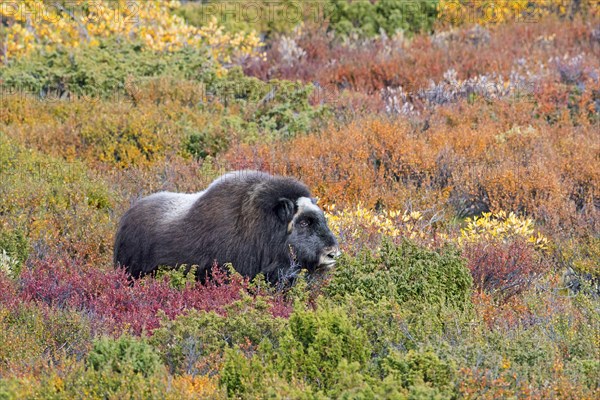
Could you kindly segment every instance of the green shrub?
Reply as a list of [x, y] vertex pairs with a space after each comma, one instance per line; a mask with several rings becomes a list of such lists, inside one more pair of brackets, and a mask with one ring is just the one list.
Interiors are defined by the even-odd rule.
[[573, 372], [573, 376], [587, 387], [592, 390], [596, 390], [600, 389], [600, 360], [596, 359], [575, 359], [573, 363], [571, 363], [572, 367], [569, 369]]
[[161, 327], [155, 330], [150, 342], [160, 353], [162, 358], [171, 371], [179, 373], [184, 372], [194, 374], [207, 371], [199, 371], [199, 363], [206, 357], [212, 354], [220, 355], [225, 349], [238, 345], [244, 345], [249, 344], [255, 346], [264, 341], [278, 342], [280, 334], [283, 328], [284, 319], [272, 317], [268, 310], [268, 303], [259, 299], [255, 301], [248, 297], [233, 304], [226, 309], [226, 316], [219, 315], [214, 312], [208, 312], [193, 310], [172, 320], [165, 319], [161, 322]]
[[316, 129], [325, 122], [329, 115], [329, 110], [323, 106], [313, 106], [308, 102], [314, 86], [301, 83], [282, 80], [262, 81], [256, 78], [245, 76], [239, 67], [230, 70], [225, 78], [218, 78], [206, 83], [206, 103], [200, 108], [211, 113], [211, 119], [201, 127], [195, 125], [188, 127], [187, 132], [182, 144], [183, 152], [197, 159], [203, 159], [209, 156], [215, 156], [228, 148], [231, 142], [239, 142], [252, 143], [290, 138], [298, 134], [307, 133]]
[[13, 277], [17, 277], [19, 274], [23, 264], [28, 257], [30, 248], [28, 240], [24, 232], [20, 228], [8, 229], [3, 229], [0, 225], [0, 271], [4, 271]]
[[580, 292], [596, 295], [600, 295], [600, 237], [588, 236], [581, 239], [572, 239], [561, 245], [560, 244], [557, 252], [564, 268], [563, 273], [563, 285], [575, 293]]
[[[302, 4], [295, 0], [282, 0], [275, 2], [268, 0], [254, 1], [250, 3], [238, 2], [231, 2], [231, 0], [212, 0], [208, 2], [187, 2], [174, 12], [185, 19], [187, 23], [199, 27], [206, 25], [210, 20], [212, 16], [216, 17], [218, 22], [224, 26], [227, 31], [236, 32], [241, 31], [245, 32], [256, 31], [268, 37], [276, 33], [285, 33], [290, 32], [300, 23], [306, 21], [306, 17], [314, 17], [314, 11], [309, 15], [296, 15], [296, 9], [299, 5], [302, 10]], [[317, 1], [324, 4], [325, 0], [310, 1], [310, 7], [316, 7]], [[244, 8], [247, 4], [253, 7]]]
[[214, 73], [212, 65], [205, 53], [195, 48], [184, 48], [180, 51], [159, 53], [145, 49], [139, 43], [128, 43], [115, 40], [105, 40], [97, 47], [85, 46], [75, 49], [59, 49], [43, 54], [36, 54], [12, 61], [0, 69], [0, 79], [3, 83], [3, 89], [10, 91], [21, 91], [42, 97], [63, 98], [70, 96], [81, 96], [105, 98], [117, 98], [124, 95], [127, 89], [144, 84], [144, 80], [164, 76], [183, 80], [187, 79], [202, 80], [210, 79]]
[[19, 304], [15, 309], [11, 310], [7, 307], [0, 305], [0, 360], [0, 376], [6, 376], [8, 372], [17, 374], [28, 372], [32, 369], [43, 368], [51, 358], [55, 363], [59, 364], [67, 357], [82, 358], [88, 351], [92, 333], [89, 318], [83, 313], [57, 309], [48, 309], [44, 305], [30, 304]]
[[170, 399], [174, 400], [187, 399], [208, 398], [215, 399], [222, 398], [221, 393], [185, 384], [186, 377], [172, 377], [158, 371], [147, 377], [141, 374], [129, 374], [125, 376], [121, 373], [108, 369], [98, 371], [88, 368], [78, 362], [68, 361], [67, 367], [55, 367], [33, 379], [28, 377], [10, 377], [6, 379], [0, 379], [0, 399], [42, 399], [67, 400], [76, 398], [97, 400], [108, 399]]
[[571, 262], [574, 270], [579, 273], [584, 274], [589, 274], [594, 277], [600, 278], [600, 236], [596, 237], [589, 237], [577, 243], [573, 243], [566, 253], [567, 256]]
[[24, 232], [19, 229], [0, 229], [0, 249], [4, 249], [9, 255], [20, 262], [23, 262], [27, 259], [29, 251], [29, 244]]
[[190, 24], [197, 26], [207, 25], [212, 15], [230, 31], [240, 31], [249, 32], [253, 30], [263, 33], [268, 37], [278, 33], [289, 33], [300, 24], [321, 24], [325, 21], [329, 21], [329, 28], [342, 35], [357, 34], [364, 37], [371, 37], [379, 34], [381, 30], [392, 36], [397, 30], [413, 33], [431, 30], [437, 16], [437, 0], [418, 0], [411, 2], [403, 0], [318, 0], [305, 3], [289, 0], [275, 2], [267, 0], [252, 2], [252, 8], [243, 9], [244, 3], [233, 3], [227, 0], [214, 0], [209, 2], [189, 2], [175, 12], [181, 16]]
[[207, 87], [207, 96], [213, 96], [227, 107], [239, 111], [241, 119], [225, 119], [224, 130], [235, 131], [247, 141], [252, 138], [252, 133], [266, 135], [268, 139], [288, 138], [298, 133], [305, 133], [317, 127], [328, 114], [328, 110], [322, 106], [310, 106], [309, 98], [314, 88], [312, 85], [282, 80], [272, 80], [268, 82], [264, 82], [256, 78], [245, 76], [239, 67], [231, 69], [226, 78], [215, 79]]
[[441, 398], [450, 398], [453, 390], [453, 383], [457, 372], [453, 362], [440, 360], [437, 354], [431, 350], [411, 350], [404, 354], [394, 350], [383, 362], [384, 369], [387, 374], [386, 380], [392, 380], [401, 386], [407, 389], [423, 387], [434, 389], [432, 393]]
[[186, 265], [182, 265], [174, 269], [169, 267], [163, 266], [159, 266], [159, 267], [156, 273], [156, 279], [164, 279], [168, 281], [173, 288], [180, 290], [184, 288], [188, 285], [193, 285], [196, 281], [196, 266], [189, 267]]
[[227, 390], [228, 397], [239, 398], [251, 398], [251, 395], [257, 392], [256, 387], [264, 387], [265, 367], [258, 358], [247, 358], [239, 348], [234, 349], [227, 349], [225, 352], [225, 360], [220, 375], [220, 383]]
[[221, 383], [230, 395], [250, 398], [258, 393], [255, 388], [261, 386], [265, 380], [286, 381], [295, 386], [300, 385], [306, 393], [316, 393], [309, 398], [318, 398], [337, 397], [333, 391], [341, 390], [340, 381], [345, 379], [349, 369], [358, 374], [362, 373], [368, 361], [371, 350], [364, 330], [354, 325], [342, 308], [336, 306], [328, 307], [321, 307], [315, 311], [305, 309], [298, 303], [278, 341], [263, 341], [252, 357], [247, 357], [238, 349], [228, 350], [225, 354], [225, 362], [221, 377]]
[[369, 250], [365, 250], [354, 258], [346, 256], [342, 258], [335, 270], [328, 286], [323, 289], [328, 297], [343, 297], [347, 294], [358, 294], [370, 300], [377, 301], [385, 298], [394, 300], [401, 304], [409, 303], [419, 307], [433, 307], [437, 309], [447, 306], [466, 311], [470, 306], [470, 291], [472, 284], [472, 278], [457, 249], [450, 247], [437, 251], [426, 249], [408, 241], [404, 241], [397, 245], [385, 241], [377, 254]]
[[512, 335], [511, 340], [506, 341], [507, 348], [503, 352], [517, 365], [523, 367], [527, 370], [531, 370], [535, 367], [545, 366], [550, 369], [553, 356], [554, 347], [550, 341], [544, 337], [542, 332], [540, 332], [536, 329], [527, 329]]
[[77, 371], [70, 375], [64, 389], [51, 386], [42, 380], [38, 398], [62, 398], [67, 399], [80, 397], [82, 393], [86, 394], [84, 398], [99, 399], [164, 399], [169, 387], [166, 379], [156, 372], [149, 374], [142, 374], [110, 369], [95, 370], [89, 369]]
[[288, 325], [280, 336], [278, 346], [276, 341], [265, 341], [250, 351], [242, 346], [225, 350], [225, 358], [219, 380], [230, 397], [241, 398], [254, 398], [263, 396], [267, 393], [274, 398], [308, 398], [312, 399], [345, 398], [375, 399], [379, 398], [402, 399], [451, 398], [454, 393], [454, 384], [457, 373], [454, 361], [447, 360], [428, 348], [411, 350], [403, 352], [399, 350], [403, 345], [395, 331], [401, 330], [398, 319], [390, 318], [390, 312], [384, 312], [382, 317], [373, 322], [369, 320], [367, 315], [356, 316], [351, 313], [370, 304], [374, 307], [372, 316], [385, 309], [399, 311], [394, 307], [377, 305], [359, 300], [355, 309], [337, 305], [321, 298], [315, 310], [306, 310], [298, 303]]
[[366, 332], [371, 352], [367, 369], [370, 376], [387, 376], [384, 364], [390, 354], [400, 349], [403, 351], [418, 350], [425, 345], [432, 345], [449, 340], [454, 340], [462, 335], [458, 331], [468, 330], [474, 316], [473, 310], [463, 311], [447, 307], [437, 310], [432, 307], [424, 307], [417, 309], [386, 299], [379, 301], [368, 300], [357, 294], [344, 296], [342, 307], [346, 315], [348, 315], [354, 325], [359, 327]]
[[184, 139], [183, 146], [184, 152], [189, 153], [195, 160], [204, 159], [210, 156], [214, 156], [219, 153], [228, 148], [229, 144], [229, 140], [226, 136], [219, 134], [220, 129], [210, 126], [199, 131], [192, 133]]
[[343, 359], [350, 363], [356, 362], [361, 367], [366, 364], [371, 351], [365, 331], [353, 324], [342, 308], [321, 308], [315, 312], [306, 310], [297, 310], [290, 316], [288, 328], [280, 340], [280, 346], [277, 363], [281, 371], [289, 378], [300, 375], [318, 389], [324, 390], [340, 378], [339, 366]]
[[330, 22], [330, 28], [342, 35], [357, 34], [361, 36], [371, 37], [377, 35], [382, 31], [389, 35], [393, 35], [398, 30], [410, 33], [426, 32], [431, 30], [437, 16], [436, 6], [438, 1], [426, 0], [419, 0], [408, 2], [404, 0], [380, 0], [375, 2], [367, 1], [329, 0], [326, 7]]
[[106, 370], [124, 374], [140, 374], [147, 377], [159, 370], [162, 366], [159, 356], [152, 347], [142, 339], [138, 339], [128, 336], [123, 336], [118, 339], [114, 339], [106, 337], [95, 340], [93, 347], [87, 358], [87, 365], [96, 371], [102, 371]]

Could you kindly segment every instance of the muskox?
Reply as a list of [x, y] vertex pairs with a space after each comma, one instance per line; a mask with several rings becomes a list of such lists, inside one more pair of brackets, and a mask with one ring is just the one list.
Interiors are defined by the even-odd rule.
[[116, 237], [114, 249], [114, 262], [116, 267], [124, 267], [134, 279], [155, 271], [159, 266], [176, 267], [182, 265], [197, 266], [196, 274], [201, 280], [216, 261], [220, 265], [231, 263], [234, 269], [242, 275], [251, 278], [262, 272], [270, 282], [278, 282], [295, 276], [300, 269], [306, 269], [310, 273], [325, 271], [334, 265], [340, 253], [337, 241], [327, 225], [323, 211], [317, 206], [307, 186], [295, 179], [254, 171], [238, 171], [223, 175], [210, 184], [206, 190], [192, 194], [161, 192], [153, 194], [138, 201], [122, 216]]

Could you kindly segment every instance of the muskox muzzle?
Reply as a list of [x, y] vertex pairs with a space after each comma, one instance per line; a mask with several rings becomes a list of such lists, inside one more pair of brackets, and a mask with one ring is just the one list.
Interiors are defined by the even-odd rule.
[[319, 260], [318, 268], [328, 269], [332, 267], [336, 264], [337, 259], [341, 254], [341, 252], [337, 246], [331, 246], [325, 248], [321, 253]]

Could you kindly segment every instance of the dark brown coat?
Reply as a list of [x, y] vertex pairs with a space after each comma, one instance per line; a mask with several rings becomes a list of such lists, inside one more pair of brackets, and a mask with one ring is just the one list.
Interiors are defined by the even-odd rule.
[[145, 197], [132, 206], [122, 217], [115, 241], [114, 254], [114, 265], [124, 267], [135, 278], [152, 272], [159, 266], [198, 265], [197, 274], [202, 278], [215, 261], [220, 264], [231, 263], [240, 274], [251, 278], [262, 272], [270, 281], [277, 281], [284, 277], [293, 277], [300, 268], [306, 268], [309, 272], [332, 266], [339, 253], [336, 239], [328, 228], [322, 211], [315, 205], [308, 188], [300, 182], [292, 178], [271, 175], [254, 171], [239, 171], [224, 175], [213, 182], [205, 191], [193, 194], [184, 194], [161, 192]]

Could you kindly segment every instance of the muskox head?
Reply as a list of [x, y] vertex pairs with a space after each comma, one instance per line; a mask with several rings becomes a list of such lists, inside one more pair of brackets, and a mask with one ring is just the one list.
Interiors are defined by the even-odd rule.
[[336, 263], [336, 259], [340, 254], [337, 241], [327, 224], [323, 211], [317, 206], [315, 200], [307, 197], [299, 197], [295, 203], [288, 199], [280, 199], [277, 213], [280, 220], [287, 225], [287, 236], [286, 245], [289, 249], [293, 263], [311, 272], [329, 269]]

